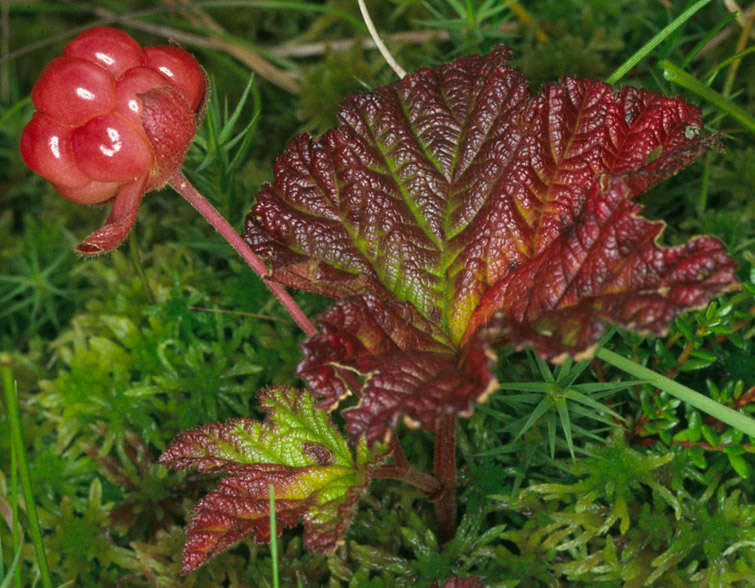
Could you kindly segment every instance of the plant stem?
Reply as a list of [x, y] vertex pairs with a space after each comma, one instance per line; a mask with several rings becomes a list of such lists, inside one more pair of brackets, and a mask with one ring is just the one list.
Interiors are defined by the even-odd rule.
[[[748, 44], [752, 28], [755, 21], [755, 13], [752, 13], [743, 25], [735, 50], [735, 54], [743, 53]], [[722, 92], [723, 96], [728, 99], [733, 88], [737, 72], [742, 60], [743, 55], [739, 55], [738, 59], [734, 60], [729, 68]]]
[[147, 299], [150, 304], [153, 304], [155, 300], [154, 294], [150, 286], [142, 264], [138, 244], [136, 240], [135, 232], [131, 231], [129, 235], [129, 248], [133, 263], [135, 268], [144, 288]]
[[[12, 507], [12, 544], [14, 549], [22, 550], [23, 540], [19, 521], [18, 476], [17, 453], [16, 445], [13, 440], [13, 436], [9, 439], [11, 454], [11, 490], [10, 494]], [[15, 579], [17, 588], [22, 588], [20, 570], [19, 566], [15, 572]]]
[[434, 476], [426, 472], [419, 470], [409, 463], [400, 444], [394, 435], [391, 439], [390, 449], [394, 459], [394, 463], [381, 466], [375, 469], [372, 474], [374, 478], [384, 478], [398, 480], [410, 484], [416, 488], [430, 500], [433, 501], [438, 499], [443, 489], [442, 483]]
[[454, 537], [456, 530], [457, 509], [456, 500], [456, 493], [457, 473], [455, 457], [455, 439], [456, 417], [455, 413], [448, 413], [441, 416], [436, 427], [434, 453], [434, 472], [436, 476], [443, 484], [443, 490], [439, 499], [435, 504], [435, 511], [439, 529], [439, 538], [442, 543], [446, 543]]
[[400, 66], [384, 44], [369, 14], [364, 0], [358, 0], [358, 4], [364, 21], [372, 38], [374, 41], [377, 48], [383, 57], [399, 78], [404, 78], [406, 75], [406, 71]]
[[8, 413], [12, 445], [15, 452], [32, 542], [34, 547], [42, 584], [46, 588], [52, 588], [52, 582], [50, 576], [42, 535], [33, 494], [30, 474], [23, 441], [20, 419], [16, 384], [13, 379], [11, 364], [12, 360], [9, 353], [1, 353], [0, 358], [0, 369], [2, 373], [3, 384]]
[[169, 185], [188, 201], [226, 240], [239, 254], [249, 266], [262, 280], [283, 305], [295, 321], [308, 336], [316, 335], [317, 331], [308, 318], [286, 290], [278, 283], [266, 277], [269, 273], [267, 268], [264, 264], [248, 245], [219, 213], [193, 186], [182, 173], [178, 172], [168, 181]]
[[647, 381], [647, 383], [668, 393], [719, 420], [755, 438], [755, 420], [747, 416], [721, 404], [708, 397], [701, 394], [658, 373], [644, 367], [631, 360], [604, 348], [600, 348], [596, 353], [596, 357], [639, 379]]
[[273, 588], [279, 588], [279, 577], [278, 554], [277, 536], [276, 515], [274, 492], [274, 486], [271, 482], [269, 485], [269, 515], [270, 537], [270, 546], [272, 565], [272, 574]]

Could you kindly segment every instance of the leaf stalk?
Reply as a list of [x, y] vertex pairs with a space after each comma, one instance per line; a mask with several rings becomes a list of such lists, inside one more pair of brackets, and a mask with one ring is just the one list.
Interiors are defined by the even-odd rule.
[[439, 499], [435, 504], [435, 513], [439, 528], [439, 538], [442, 543], [450, 541], [456, 533], [457, 509], [456, 496], [457, 474], [455, 455], [456, 444], [455, 440], [456, 418], [455, 413], [445, 413], [439, 420], [436, 426], [434, 453], [434, 472], [436, 476], [443, 484], [443, 490]]
[[188, 201], [226, 240], [243, 259], [252, 270], [261, 278], [264, 283], [277, 298], [306, 335], [311, 336], [316, 334], [317, 330], [288, 292], [278, 283], [268, 278], [269, 272], [267, 268], [260, 259], [210, 202], [199, 193], [180, 171], [167, 181], [171, 187]]
[[407, 459], [400, 444], [394, 435], [391, 439], [390, 448], [390, 452], [394, 459], [393, 463], [380, 466], [373, 471], [373, 478], [382, 478], [398, 480], [409, 484], [415, 487], [431, 501], [435, 501], [440, 497], [443, 490], [443, 486], [439, 479], [431, 474], [422, 471], [414, 467]]

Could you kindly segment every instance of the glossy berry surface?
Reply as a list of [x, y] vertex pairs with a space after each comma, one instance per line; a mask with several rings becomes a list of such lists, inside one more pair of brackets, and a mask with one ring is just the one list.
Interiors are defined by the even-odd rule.
[[[155, 46], [143, 48], [127, 33], [108, 27], [97, 27], [86, 31], [69, 42], [62, 56], [47, 64], [30, 94], [37, 111], [22, 133], [20, 148], [23, 159], [31, 169], [51, 182], [62, 195], [78, 203], [95, 204], [121, 198], [106, 224], [112, 225], [127, 219], [130, 224], [119, 227], [123, 237], [130, 227], [143, 192], [162, 186], [179, 169], [194, 135], [206, 92], [206, 79], [203, 71], [192, 55], [177, 46]], [[111, 225], [107, 242], [86, 253], [108, 250], [113, 242]]]

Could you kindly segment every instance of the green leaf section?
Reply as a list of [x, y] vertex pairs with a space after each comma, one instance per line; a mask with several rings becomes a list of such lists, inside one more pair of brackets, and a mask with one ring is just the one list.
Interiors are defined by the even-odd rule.
[[201, 428], [212, 442], [207, 448], [208, 456], [237, 464], [278, 464], [293, 467], [302, 467], [327, 464], [329, 468], [352, 469], [353, 459], [347, 444], [332, 424], [327, 413], [315, 407], [314, 398], [308, 393], [289, 388], [277, 387], [260, 392], [260, 406], [269, 416], [268, 422], [262, 423], [246, 418], [236, 419], [224, 425], [213, 425]]
[[263, 423], [247, 418], [206, 425], [182, 434], [159, 459], [162, 464], [180, 469], [195, 468], [204, 472], [223, 472], [231, 475], [221, 480], [218, 489], [198, 502], [186, 533], [188, 538], [184, 551], [183, 570], [186, 574], [245, 537], [251, 537], [258, 542], [268, 542], [271, 538], [269, 493], [273, 488], [277, 532], [303, 521], [305, 528], [305, 546], [314, 551], [329, 551], [339, 543], [352, 519], [358, 498], [367, 487], [373, 466], [380, 462], [386, 450], [382, 443], [368, 448], [364, 437], [358, 444], [354, 455], [324, 410], [318, 409], [311, 393], [284, 387], [276, 387], [260, 392], [260, 405], [270, 418]]

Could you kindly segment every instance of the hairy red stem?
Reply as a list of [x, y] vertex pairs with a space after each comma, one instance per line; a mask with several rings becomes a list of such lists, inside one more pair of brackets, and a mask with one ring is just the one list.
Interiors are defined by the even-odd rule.
[[457, 471], [455, 457], [455, 437], [456, 417], [455, 413], [446, 413], [440, 417], [436, 427], [434, 453], [434, 474], [443, 484], [443, 491], [435, 505], [435, 511], [439, 529], [439, 537], [442, 543], [446, 543], [454, 537], [456, 530], [457, 509], [456, 498]]
[[264, 264], [248, 245], [213, 206], [213, 205], [202, 196], [185, 177], [180, 171], [169, 179], [168, 184], [189, 202], [226, 240], [239, 254], [249, 266], [262, 280], [283, 305], [295, 321], [308, 336], [316, 335], [317, 331], [311, 322], [287, 291], [278, 283], [267, 278], [268, 270]]
[[378, 478], [385, 478], [398, 480], [412, 485], [427, 497], [431, 501], [437, 500], [440, 496], [443, 489], [443, 484], [433, 475], [419, 470], [410, 464], [406, 458], [402, 448], [395, 436], [391, 438], [390, 450], [395, 463], [383, 465], [375, 469], [373, 473], [373, 477]]

